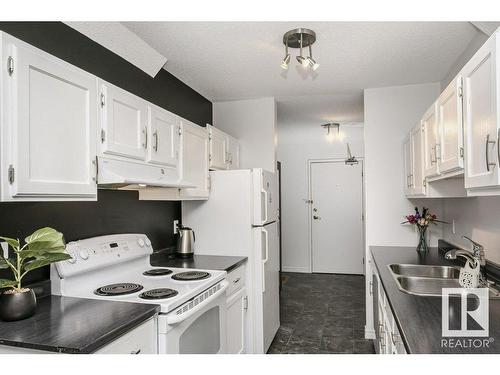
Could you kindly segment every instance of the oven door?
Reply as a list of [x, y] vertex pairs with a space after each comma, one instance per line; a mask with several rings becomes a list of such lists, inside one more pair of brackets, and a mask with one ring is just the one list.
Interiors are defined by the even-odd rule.
[[167, 314], [159, 316], [159, 349], [160, 353], [169, 354], [212, 354], [225, 353], [226, 339], [226, 309], [225, 305], [228, 282], [224, 280], [208, 289], [190, 301], [189, 301]]

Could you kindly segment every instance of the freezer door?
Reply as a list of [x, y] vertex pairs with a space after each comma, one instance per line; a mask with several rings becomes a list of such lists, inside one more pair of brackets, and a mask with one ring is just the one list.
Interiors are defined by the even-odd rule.
[[277, 174], [260, 169], [253, 169], [252, 171], [253, 175], [254, 205], [253, 225], [258, 226], [273, 222], [278, 219], [278, 210], [279, 206], [278, 187]]
[[254, 228], [255, 246], [255, 293], [256, 321], [257, 323], [255, 333], [256, 353], [266, 353], [280, 325], [279, 318], [279, 242], [278, 225], [276, 222], [265, 226]]

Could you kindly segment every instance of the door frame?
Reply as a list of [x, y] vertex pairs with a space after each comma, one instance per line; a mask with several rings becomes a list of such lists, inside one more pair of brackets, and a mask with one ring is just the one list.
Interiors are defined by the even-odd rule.
[[[312, 208], [313, 204], [312, 189], [312, 175], [311, 170], [313, 164], [328, 163], [345, 163], [346, 158], [329, 158], [327, 159], [308, 159], [307, 167], [308, 183], [308, 217], [308, 243], [309, 273], [313, 273], [313, 261], [312, 228]], [[362, 217], [362, 238], [363, 246], [362, 250], [363, 264], [363, 270], [366, 275], [366, 261], [365, 257], [366, 237], [366, 227], [365, 204], [365, 182], [364, 175], [365, 173], [364, 158], [360, 157], [356, 158], [361, 166], [362, 175], [361, 176], [362, 202], [361, 206], [362, 212], [360, 213]]]

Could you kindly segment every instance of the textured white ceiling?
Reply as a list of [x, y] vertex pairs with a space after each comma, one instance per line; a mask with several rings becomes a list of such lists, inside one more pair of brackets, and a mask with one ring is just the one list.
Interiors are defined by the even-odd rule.
[[[479, 31], [469, 22], [125, 22], [124, 25], [169, 59], [165, 67], [168, 71], [212, 101], [230, 100], [272, 96], [278, 98], [279, 108], [295, 110], [302, 114], [311, 107], [302, 100], [290, 100], [286, 98], [296, 96], [303, 97], [313, 95], [325, 105], [340, 99], [338, 111], [328, 108], [315, 106], [316, 110], [327, 116], [334, 114], [338, 117], [362, 119], [362, 90], [366, 88], [440, 81], [473, 38]], [[313, 55], [321, 65], [315, 74], [305, 74], [293, 58], [288, 71], [284, 72], [279, 66], [284, 54], [282, 39], [284, 32], [297, 27], [311, 28], [317, 32], [317, 41], [313, 48]], [[325, 100], [326, 95], [333, 101]], [[345, 101], [350, 95], [350, 103]], [[352, 117], [354, 108], [357, 114]]]

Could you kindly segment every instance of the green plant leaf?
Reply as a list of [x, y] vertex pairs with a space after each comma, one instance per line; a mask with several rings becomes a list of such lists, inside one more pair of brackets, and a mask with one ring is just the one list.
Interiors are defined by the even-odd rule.
[[4, 257], [0, 256], [0, 269], [10, 268], [9, 267], [9, 266], [6, 261]]
[[1, 279], [0, 280], [0, 288], [4, 288], [11, 287], [17, 285], [17, 282], [13, 280]]
[[19, 240], [17, 239], [10, 238], [6, 237], [0, 237], [0, 239], [4, 240], [6, 242], [14, 249], [18, 249], [20, 246]]
[[24, 271], [30, 271], [34, 269], [38, 268], [57, 262], [65, 260], [71, 259], [71, 255], [64, 253], [47, 253], [42, 256], [39, 256], [35, 259], [26, 263], [24, 266]]
[[65, 245], [64, 240], [61, 236], [61, 238], [54, 241], [38, 241], [30, 243], [27, 247], [27, 251], [36, 252], [63, 252], [65, 249]]
[[49, 227], [45, 227], [37, 230], [29, 236], [25, 238], [25, 242], [30, 245], [37, 242], [52, 242], [61, 241], [63, 237], [62, 233], [59, 232], [52, 228]]

